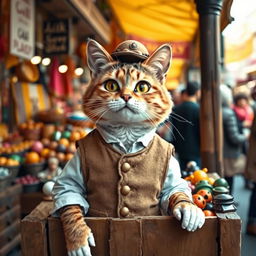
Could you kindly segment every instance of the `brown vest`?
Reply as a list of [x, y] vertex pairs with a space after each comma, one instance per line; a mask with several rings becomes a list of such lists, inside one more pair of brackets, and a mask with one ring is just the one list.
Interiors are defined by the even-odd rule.
[[169, 161], [173, 150], [173, 146], [156, 135], [150, 143], [148, 147], [136, 153], [127, 154], [123, 154], [115, 150], [111, 145], [106, 143], [97, 130], [94, 130], [83, 139], [77, 142], [81, 153], [81, 168], [83, 173], [87, 191], [87, 200], [90, 205], [88, 215], [95, 217], [120, 217], [147, 216], [155, 216], [160, 215], [159, 197], [166, 177]]

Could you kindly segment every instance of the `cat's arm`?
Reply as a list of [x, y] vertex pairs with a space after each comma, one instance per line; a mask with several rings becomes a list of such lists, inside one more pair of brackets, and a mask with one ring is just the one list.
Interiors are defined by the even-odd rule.
[[53, 191], [53, 195], [55, 207], [53, 211], [54, 214], [58, 214], [60, 216], [64, 232], [68, 254], [68, 255], [79, 256], [91, 256], [89, 244], [95, 246], [94, 239], [90, 229], [87, 225], [84, 220], [84, 215], [87, 213], [89, 206], [86, 200], [86, 189], [84, 183], [83, 176], [80, 169], [80, 162], [79, 149], [72, 159], [68, 162], [60, 175], [57, 179], [54, 186]]
[[168, 171], [161, 194], [161, 208], [165, 214], [174, 215], [178, 220], [182, 220], [182, 228], [186, 229], [189, 231], [194, 231], [197, 229], [202, 227], [205, 221], [205, 217], [203, 211], [193, 203], [192, 197], [191, 190], [188, 186], [188, 182], [181, 178], [180, 169], [178, 162], [172, 155], [169, 163], [169, 167]]

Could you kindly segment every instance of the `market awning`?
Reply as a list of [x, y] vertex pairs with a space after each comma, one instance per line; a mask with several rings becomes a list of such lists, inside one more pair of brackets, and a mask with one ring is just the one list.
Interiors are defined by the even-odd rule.
[[138, 40], [145, 44], [150, 52], [156, 49], [160, 45], [167, 42], [171, 44], [173, 49], [173, 56], [172, 67], [167, 78], [167, 87], [170, 89], [176, 87], [182, 72], [190, 56], [190, 48], [198, 27], [198, 16], [194, 1], [184, 0], [186, 1], [177, 0], [171, 1], [149, 0], [133, 1], [125, 0], [108, 0], [118, 20], [120, 25], [128, 39], [133, 39]]
[[[194, 0], [174, 0], [170, 1], [156, 0], [143, 0], [139, 1], [123, 0], [108, 0], [122, 29], [125, 34], [127, 39], [133, 39], [138, 40], [145, 44], [149, 50], [151, 52], [163, 43], [171, 43], [173, 50], [173, 55], [172, 66], [167, 78], [167, 85], [168, 89], [173, 89], [179, 84], [185, 67], [191, 59], [191, 47], [197, 33], [198, 27], [198, 14], [196, 10], [196, 5]], [[232, 1], [226, 0], [223, 5], [224, 9], [229, 11]], [[222, 28], [230, 22], [227, 21], [230, 15], [225, 15], [221, 26]]]

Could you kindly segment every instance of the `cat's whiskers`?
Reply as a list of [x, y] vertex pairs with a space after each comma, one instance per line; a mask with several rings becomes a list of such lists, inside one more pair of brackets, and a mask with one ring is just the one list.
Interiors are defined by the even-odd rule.
[[103, 111], [101, 115], [99, 117], [95, 122], [95, 124], [97, 124], [103, 116], [105, 114], [110, 110], [106, 110], [104, 111]]
[[143, 113], [143, 114], [146, 118], [152, 125], [153, 127], [157, 127], [158, 126], [157, 122], [156, 122], [152, 119], [148, 113], [144, 112]]
[[[166, 122], [170, 124], [177, 132], [182, 139], [184, 140], [184, 138], [181, 134], [178, 129], [171, 121], [167, 120], [165, 121], [165, 125], [167, 125]], [[168, 125], [169, 130], [171, 130], [171, 129]], [[173, 135], [173, 132], [172, 133]]]
[[180, 115], [177, 114], [173, 112], [169, 115], [173, 117], [172, 118], [180, 122], [188, 123], [188, 124], [192, 125], [194, 124], [190, 121], [186, 119]]

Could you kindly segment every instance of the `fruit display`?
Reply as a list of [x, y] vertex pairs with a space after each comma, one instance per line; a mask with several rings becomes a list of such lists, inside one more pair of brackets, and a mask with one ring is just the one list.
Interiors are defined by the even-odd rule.
[[18, 126], [19, 133], [16, 132], [8, 136], [5, 140], [1, 142], [0, 151], [0, 167], [6, 168], [10, 170], [13, 178], [23, 175], [37, 176], [37, 174], [47, 168], [47, 162], [50, 157], [56, 157], [59, 161], [61, 167], [63, 168], [67, 161], [71, 159], [76, 151], [76, 141], [82, 138], [87, 134], [84, 128], [75, 126], [70, 124], [53, 124], [38, 122], [32, 120], [28, 120]]
[[33, 192], [40, 191], [42, 185], [40, 181], [36, 176], [30, 175], [29, 174], [24, 176], [16, 178], [15, 183], [23, 185], [23, 192], [27, 193], [28, 192]]

